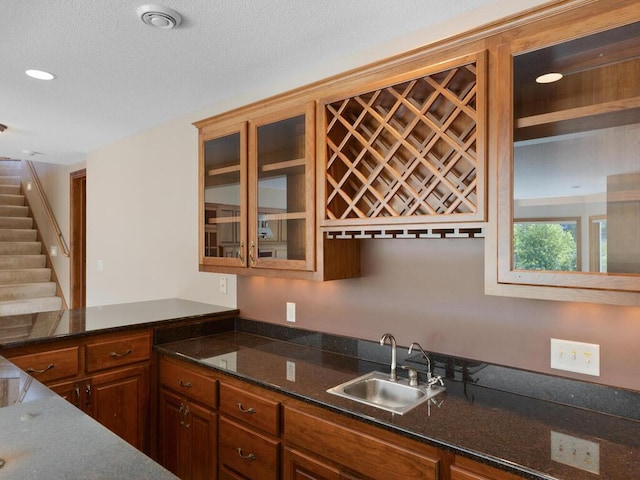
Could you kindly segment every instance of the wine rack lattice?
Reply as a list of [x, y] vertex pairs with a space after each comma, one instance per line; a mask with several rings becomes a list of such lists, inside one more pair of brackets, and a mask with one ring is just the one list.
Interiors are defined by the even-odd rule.
[[478, 211], [477, 104], [476, 62], [330, 103], [325, 105], [327, 154], [326, 177], [326, 220], [345, 220], [401, 217], [406, 218], [422, 217], [443, 222], [443, 217], [455, 214], [473, 214]]

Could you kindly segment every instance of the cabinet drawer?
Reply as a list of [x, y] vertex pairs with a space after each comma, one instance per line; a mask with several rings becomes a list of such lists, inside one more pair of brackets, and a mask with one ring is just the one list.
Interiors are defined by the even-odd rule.
[[220, 411], [245, 423], [273, 435], [278, 436], [280, 432], [280, 403], [259, 397], [255, 395], [221, 383], [220, 386]]
[[93, 343], [86, 345], [86, 372], [93, 372], [147, 360], [150, 358], [151, 345], [149, 333], [140, 335]]
[[194, 371], [187, 366], [178, 365], [163, 359], [160, 362], [160, 383], [164, 386], [174, 391], [185, 395], [194, 400], [213, 408], [217, 408], [217, 382], [216, 380]]
[[[419, 478], [425, 480], [434, 480], [438, 479], [439, 459], [425, 455], [394, 445], [392, 439], [384, 440], [337, 424], [291, 408], [286, 408], [284, 413], [285, 417], [285, 442], [300, 446], [309, 451], [342, 465], [348, 466], [349, 469], [376, 480], [386, 480], [392, 478]], [[371, 459], [385, 458], [385, 462], [372, 462]]]
[[79, 347], [71, 347], [69, 348], [61, 349], [25, 355], [10, 358], [11, 362], [28, 373], [39, 381], [45, 383], [60, 379], [77, 376], [79, 372]]
[[225, 465], [248, 478], [265, 480], [278, 478], [280, 442], [267, 437], [251, 430], [220, 415], [219, 426], [219, 456], [221, 464]]

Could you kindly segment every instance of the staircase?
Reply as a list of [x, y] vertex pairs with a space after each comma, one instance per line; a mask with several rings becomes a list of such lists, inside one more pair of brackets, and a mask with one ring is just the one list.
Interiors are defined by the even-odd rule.
[[19, 161], [9, 160], [0, 160], [0, 316], [17, 315], [58, 310], [62, 309], [62, 299], [56, 295], [57, 285], [52, 280], [51, 268], [46, 268], [46, 257], [42, 252], [42, 244], [37, 240], [37, 233], [21, 188], [21, 165]]

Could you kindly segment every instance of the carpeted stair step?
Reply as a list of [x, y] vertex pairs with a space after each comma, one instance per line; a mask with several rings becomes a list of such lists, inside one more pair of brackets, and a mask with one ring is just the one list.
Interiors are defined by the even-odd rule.
[[34, 229], [0, 229], [0, 242], [32, 242], [36, 241], [37, 235], [37, 231]]
[[11, 205], [24, 206], [25, 202], [25, 198], [24, 195], [16, 194], [8, 194], [0, 193], [0, 205]]
[[21, 166], [21, 162], [19, 161], [4, 160], [0, 162], [0, 175], [20, 176], [22, 168]]
[[16, 185], [20, 186], [21, 184], [21, 177], [18, 175], [14, 175], [13, 172], [4, 172], [9, 174], [1, 175], [0, 173], [0, 185]]
[[33, 268], [31, 269], [16, 269], [12, 270], [10, 269], [0, 270], [0, 284], [4, 285], [27, 284], [31, 284], [41, 282], [51, 282], [51, 269], [47, 268]]
[[43, 268], [46, 264], [46, 257], [42, 254], [35, 254], [31, 255], [0, 255], [0, 270], [8, 269], [11, 270], [26, 268], [26, 269], [37, 268]]
[[56, 292], [56, 284], [53, 282], [40, 282], [38, 283], [33, 283], [9, 285], [0, 285], [0, 301], [28, 299], [51, 296], [55, 296]]
[[18, 195], [21, 194], [21, 186], [19, 185], [0, 185], [0, 194], [14, 195]]
[[51, 297], [34, 298], [27, 300], [18, 300], [0, 301], [0, 316], [11, 315], [19, 315], [40, 312], [45, 312], [59, 310], [62, 308], [62, 301], [60, 297]]
[[29, 215], [29, 210], [27, 206], [4, 205], [0, 205], [0, 217], [25, 217]]
[[29, 229], [33, 228], [33, 218], [29, 217], [0, 217], [0, 229]]
[[37, 255], [41, 254], [42, 247], [40, 242], [0, 242], [0, 255]]

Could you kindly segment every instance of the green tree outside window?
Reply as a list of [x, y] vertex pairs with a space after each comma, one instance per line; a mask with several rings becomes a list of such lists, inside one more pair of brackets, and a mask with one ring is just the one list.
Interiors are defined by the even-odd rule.
[[573, 221], [561, 222], [519, 221], [514, 224], [513, 239], [514, 269], [527, 270], [578, 271], [577, 223]]

